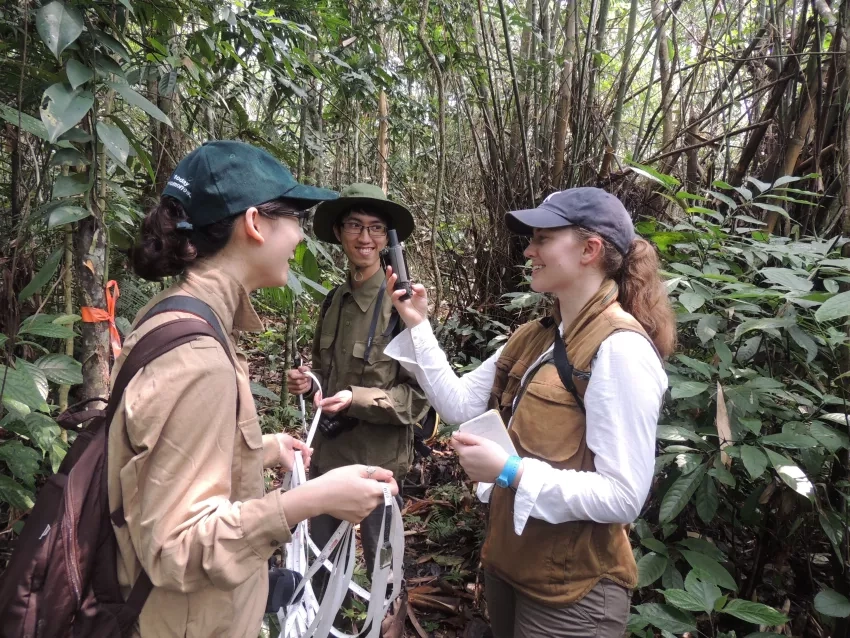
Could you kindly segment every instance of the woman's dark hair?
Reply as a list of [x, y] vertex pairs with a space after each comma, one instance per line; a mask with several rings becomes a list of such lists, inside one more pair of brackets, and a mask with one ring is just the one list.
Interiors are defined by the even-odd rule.
[[[180, 222], [188, 222], [188, 216], [180, 202], [171, 197], [165, 196], [144, 218], [139, 236], [130, 253], [132, 268], [137, 275], [147, 280], [158, 281], [167, 276], [175, 276], [184, 272], [195, 260], [215, 255], [228, 243], [240, 214], [234, 215], [209, 225], [184, 230], [177, 227]], [[255, 206], [261, 216], [271, 218], [290, 216], [303, 208], [290, 200], [278, 199]]]

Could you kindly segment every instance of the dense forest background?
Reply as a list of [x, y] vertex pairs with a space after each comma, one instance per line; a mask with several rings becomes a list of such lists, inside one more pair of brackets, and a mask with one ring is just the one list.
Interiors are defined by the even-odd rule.
[[[140, 308], [164, 284], [140, 281], [127, 270], [125, 255], [144, 212], [157, 198], [178, 159], [207, 139], [240, 139], [266, 148], [306, 181], [337, 189], [353, 181], [372, 181], [413, 210], [419, 226], [407, 245], [412, 271], [431, 288], [441, 340], [459, 371], [471, 369], [505, 340], [513, 326], [546, 311], [546, 300], [528, 290], [521, 244], [505, 232], [503, 212], [533, 206], [555, 189], [596, 184], [623, 198], [642, 234], [657, 245], [679, 320], [680, 348], [666, 365], [672, 386], [658, 432], [657, 476], [652, 495], [631, 534], [641, 575], [629, 629], [634, 636], [847, 636], [850, 613], [850, 537], [847, 527], [850, 492], [850, 354], [846, 322], [850, 312], [850, 120], [848, 116], [850, 7], [836, 0], [445, 0], [354, 1], [81, 0], [44, 2], [6, 0], [0, 7], [0, 548], [1, 568], [43, 478], [56, 469], [72, 437], [52, 420], [71, 402], [107, 394], [113, 346]], [[410, 566], [409, 636], [480, 636], [487, 615], [476, 570], [484, 517], [450, 454], [439, 446], [408, 477], [406, 508]], [[295, 351], [309, 346], [312, 320], [326, 290], [342, 279], [341, 251], [308, 239], [297, 253], [289, 286], [255, 295], [269, 329], [245, 341], [254, 365], [256, 395], [266, 429], [298, 428], [297, 409], [279, 382]], [[363, 616], [357, 607], [346, 612], [354, 626]]]

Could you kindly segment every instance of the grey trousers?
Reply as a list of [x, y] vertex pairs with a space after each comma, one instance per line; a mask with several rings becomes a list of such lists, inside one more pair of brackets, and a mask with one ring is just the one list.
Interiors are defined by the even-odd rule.
[[627, 589], [609, 580], [603, 579], [586, 595], [578, 601], [561, 608], [548, 607], [532, 600], [515, 590], [512, 586], [493, 575], [485, 572], [484, 576], [487, 605], [494, 638], [621, 638], [624, 634], [630, 611], [631, 594]]

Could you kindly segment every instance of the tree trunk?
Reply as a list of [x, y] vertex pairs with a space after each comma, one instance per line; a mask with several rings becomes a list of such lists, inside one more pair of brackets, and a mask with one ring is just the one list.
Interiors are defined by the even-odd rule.
[[[621, 66], [617, 97], [613, 113], [611, 135], [610, 140], [611, 154], [616, 156], [619, 141], [622, 118], [623, 105], [627, 88], [627, 84], [629, 75], [629, 63], [632, 54], [636, 24], [638, 7], [638, 0], [632, 0], [630, 6], [628, 27]], [[601, 171], [602, 174], [607, 175], [607, 170]]]
[[567, 6], [565, 10], [565, 36], [562, 54], [564, 59], [559, 86], [559, 98], [556, 116], [554, 138], [554, 158], [552, 172], [552, 187], [556, 189], [562, 188], [567, 136], [571, 106], [572, 88], [572, 78], [574, 59], [576, 36], [575, 14], [576, 8], [576, 0], [567, 0]]
[[[672, 91], [672, 76], [670, 65], [669, 47], [666, 26], [666, 17], [664, 13], [664, 0], [651, 0], [651, 14], [656, 27], [657, 39], [657, 58], [660, 77], [662, 130], [661, 151], [663, 152], [671, 149], [674, 142], [674, 133], [675, 129], [673, 120], [672, 107], [673, 98]], [[661, 172], [666, 173], [673, 167], [666, 161], [660, 167]]]
[[380, 185], [384, 193], [388, 193], [389, 172], [388, 161], [389, 149], [388, 126], [388, 103], [385, 91], [381, 90], [379, 97], [379, 108], [378, 157], [380, 180]]

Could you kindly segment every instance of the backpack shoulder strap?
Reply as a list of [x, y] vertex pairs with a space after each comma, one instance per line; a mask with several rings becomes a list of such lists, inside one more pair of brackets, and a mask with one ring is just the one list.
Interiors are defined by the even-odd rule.
[[583, 399], [580, 395], [573, 379], [574, 367], [570, 361], [566, 351], [564, 340], [558, 331], [556, 331], [553, 352], [553, 359], [561, 381], [564, 386], [573, 396], [582, 412], [586, 414], [586, 411]]
[[167, 312], [183, 312], [195, 315], [202, 319], [212, 326], [216, 333], [214, 337], [222, 344], [229, 357], [228, 339], [217, 317], [208, 304], [195, 297], [183, 295], [168, 297], [154, 305], [135, 326], [138, 327], [153, 316]]
[[323, 320], [326, 314], [329, 309], [335, 294], [340, 286], [337, 286], [327, 291], [326, 296], [322, 302], [321, 309], [321, 317]]

